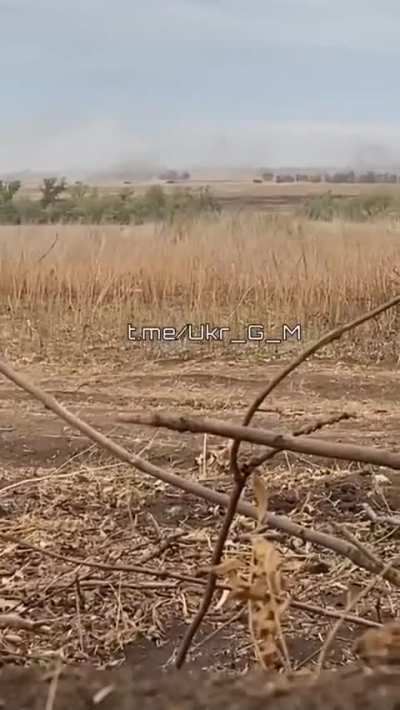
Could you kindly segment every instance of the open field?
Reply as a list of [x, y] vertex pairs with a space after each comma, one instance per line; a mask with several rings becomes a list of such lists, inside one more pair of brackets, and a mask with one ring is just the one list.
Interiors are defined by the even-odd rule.
[[[281, 367], [317, 336], [394, 296], [399, 289], [396, 265], [400, 264], [400, 225], [390, 220], [359, 225], [338, 221], [316, 224], [292, 217], [248, 214], [237, 217], [208, 217], [167, 226], [113, 227], [8, 227], [0, 228], [0, 349], [9, 362], [74, 413], [129, 450], [161, 468], [223, 493], [232, 489], [223, 439], [123, 424], [116, 419], [117, 412], [158, 410], [241, 422], [249, 404]], [[0, 378], [0, 533], [3, 537], [1, 611], [16, 611], [24, 618], [43, 621], [43, 629], [0, 630], [0, 658], [49, 660], [62, 648], [64, 660], [112, 665], [127, 657], [129, 663], [160, 668], [169, 660], [202, 599], [204, 576], [223, 517], [223, 508], [149, 477], [99, 449], [4, 378]], [[306, 362], [273, 393], [256, 417], [257, 426], [277, 432], [293, 432], [328, 416], [355, 415], [317, 433], [324, 440], [379, 446], [397, 453], [400, 422], [399, 315], [394, 308]], [[283, 452], [260, 469], [268, 494], [268, 510], [307, 527], [329, 532], [340, 522], [385, 561], [398, 550], [398, 525], [372, 524], [363, 505], [367, 503], [379, 514], [396, 514], [400, 506], [400, 475], [370, 464], [352, 463]], [[282, 628], [293, 668], [312, 667], [334, 620], [372, 575], [338, 554], [276, 530], [267, 533], [282, 556], [293, 603], [282, 616]], [[219, 591], [193, 648], [189, 665], [237, 673], [255, 662], [246, 609], [218, 604]], [[274, 345], [215, 343], [128, 343], [127, 323], [181, 327], [184, 323], [230, 326], [235, 337], [250, 323], [261, 323], [269, 335], [280, 334], [282, 323], [302, 325], [303, 340]], [[344, 622], [326, 664], [334, 667], [353, 659], [352, 642], [363, 629], [397, 617], [398, 587], [381, 579]], [[238, 514], [227, 545], [226, 553], [250, 557], [254, 522]], [[240, 453], [244, 461], [256, 447], [244, 444]], [[253, 501], [251, 484], [244, 497]]]

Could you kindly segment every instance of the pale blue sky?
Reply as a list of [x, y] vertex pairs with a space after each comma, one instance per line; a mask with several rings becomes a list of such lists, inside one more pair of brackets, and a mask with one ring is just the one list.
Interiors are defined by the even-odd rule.
[[1, 128], [0, 170], [102, 167], [120, 160], [137, 160], [181, 166], [202, 164], [341, 164], [372, 155], [400, 162], [400, 4], [397, 0], [0, 0]]

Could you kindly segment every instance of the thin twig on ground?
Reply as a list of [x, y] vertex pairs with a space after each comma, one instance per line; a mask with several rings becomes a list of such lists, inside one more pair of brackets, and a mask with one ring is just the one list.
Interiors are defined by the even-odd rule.
[[353, 545], [364, 555], [378, 568], [383, 568], [385, 564], [383, 560], [378, 557], [375, 552], [374, 552], [354, 536], [348, 528], [348, 527], [342, 524], [333, 523], [333, 528], [337, 531], [347, 540]]
[[60, 658], [57, 662], [57, 666], [52, 675], [45, 707], [45, 710], [53, 710], [55, 702], [59, 680], [62, 671], [63, 663]]
[[0, 539], [13, 543], [33, 552], [39, 553], [40, 555], [45, 556], [75, 565], [80, 565], [96, 569], [111, 571], [117, 571], [129, 573], [134, 572], [140, 574], [153, 576], [161, 578], [170, 578], [185, 582], [192, 584], [204, 584], [204, 580], [194, 577], [166, 570], [149, 569], [139, 565], [124, 565], [100, 563], [72, 557], [55, 553], [19, 539], [12, 535], [0, 532]]
[[397, 554], [393, 559], [389, 561], [377, 575], [356, 595], [351, 599], [348, 602], [341, 616], [333, 627], [326, 640], [321, 650], [316, 667], [316, 676], [319, 676], [322, 670], [326, 658], [337, 634], [340, 628], [345, 621], [345, 617], [356, 605], [363, 598], [370, 592], [380, 579], [384, 579], [384, 574], [388, 572], [393, 565], [399, 560], [399, 556]]
[[[290, 606], [302, 610], [315, 614], [332, 618], [342, 618], [342, 612], [327, 608], [318, 606], [311, 603], [303, 602], [294, 599], [290, 599]], [[382, 624], [374, 621], [350, 614], [345, 614], [345, 620], [360, 626], [364, 626], [370, 628], [381, 628]]]
[[400, 516], [396, 515], [382, 514], [377, 514], [372, 508], [369, 504], [365, 503], [362, 506], [370, 520], [375, 524], [384, 524], [396, 527], [400, 527]]

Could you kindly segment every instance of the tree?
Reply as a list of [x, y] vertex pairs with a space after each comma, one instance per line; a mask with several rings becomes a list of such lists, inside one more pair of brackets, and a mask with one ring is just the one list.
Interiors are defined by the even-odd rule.
[[41, 203], [44, 208], [54, 204], [57, 200], [60, 195], [67, 189], [67, 183], [65, 178], [61, 178], [59, 181], [55, 176], [50, 178], [44, 178], [42, 186], [39, 188], [42, 194]]
[[21, 186], [21, 182], [18, 180], [7, 182], [0, 180], [0, 203], [3, 204], [10, 203], [15, 195], [19, 190]]
[[69, 187], [68, 191], [70, 195], [73, 200], [82, 200], [87, 196], [90, 191], [90, 187], [80, 181], [76, 181], [75, 184]]

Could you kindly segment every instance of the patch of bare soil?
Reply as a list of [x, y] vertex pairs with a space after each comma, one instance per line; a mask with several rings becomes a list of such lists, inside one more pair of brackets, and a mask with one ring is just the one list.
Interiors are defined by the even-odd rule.
[[354, 668], [341, 673], [324, 673], [316, 683], [308, 677], [299, 677], [289, 680], [275, 674], [255, 673], [235, 680], [197, 673], [175, 672], [159, 675], [148, 667], [147, 671], [133, 672], [128, 666], [108, 672], [99, 672], [87, 667], [60, 673], [45, 673], [37, 669], [4, 669], [0, 674], [0, 694], [2, 705], [6, 710], [41, 710], [49, 705], [50, 698], [53, 710], [86, 710], [100, 706], [105, 710], [175, 710], [180, 707], [189, 710], [221, 710], [228, 707], [232, 710], [357, 710], [362, 707], [368, 710], [398, 710], [400, 698], [400, 671], [386, 669], [373, 673]]
[[[149, 662], [155, 672], [171, 662], [184, 631], [199, 606], [213, 545], [223, 518], [224, 510], [143, 475], [98, 449], [6, 380], [0, 380], [0, 532], [2, 536], [0, 612], [15, 612], [24, 618], [44, 622], [36, 631], [0, 629], [0, 659], [25, 664], [35, 660], [47, 661], [60, 651], [66, 663], [90, 663], [110, 667], [128, 658], [133, 666]], [[71, 410], [133, 452], [160, 466], [224, 492], [230, 491], [225, 444], [221, 439], [117, 424], [116, 412], [161, 409], [177, 413], [192, 413], [240, 422], [248, 405], [282, 363], [181, 362], [172, 360], [152, 366], [136, 361], [111, 374], [106, 363], [72, 376], [63, 363], [56, 374], [35, 364], [20, 369]], [[363, 506], [368, 503], [377, 513], [396, 513], [400, 507], [400, 474], [282, 452], [261, 470], [269, 496], [269, 509], [300, 524], [330, 532], [332, 523], [345, 523], [355, 536], [388, 560], [398, 549], [398, 529], [370, 522]], [[321, 431], [317, 436], [332, 440], [374, 444], [397, 452], [400, 423], [400, 406], [394, 395], [400, 383], [400, 371], [316, 361], [298, 370], [272, 397], [255, 419], [257, 424], [273, 430], [290, 432], [323, 416], [351, 410], [357, 417]], [[333, 554], [272, 531], [270, 535], [289, 567], [291, 593], [299, 601], [341, 613], [352, 593], [363, 586], [368, 576]], [[189, 658], [190, 668], [210, 668], [236, 675], [254, 664], [253, 651], [245, 612], [219, 604], [220, 590]], [[283, 618], [283, 629], [294, 669], [312, 665], [334, 620], [309, 610], [290, 607]], [[359, 603], [353, 613], [374, 623], [397, 617], [398, 592], [380, 586]], [[363, 628], [347, 620], [340, 630], [328, 662], [333, 668], [353, 660], [352, 643]], [[248, 551], [254, 523], [238, 515], [226, 549], [229, 556]], [[243, 445], [243, 457], [256, 449]], [[253, 502], [251, 489], [245, 496]]]

